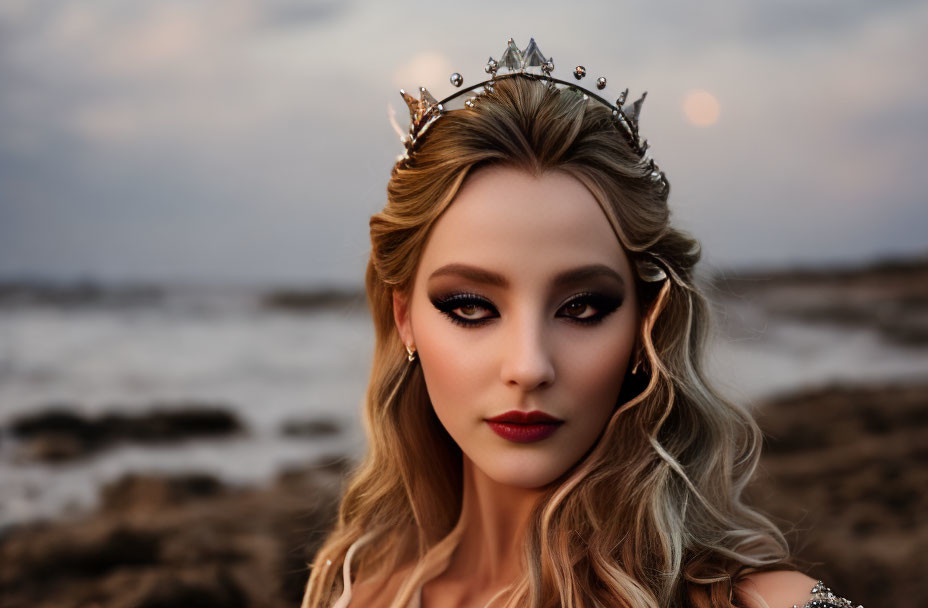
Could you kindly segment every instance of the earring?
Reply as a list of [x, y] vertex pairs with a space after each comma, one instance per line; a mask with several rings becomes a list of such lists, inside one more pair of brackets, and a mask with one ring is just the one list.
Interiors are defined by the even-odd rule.
[[406, 345], [406, 349], [408, 354], [408, 361], [412, 362], [415, 358], [416, 354], [416, 350], [412, 348], [408, 345]]
[[631, 372], [632, 375], [636, 375], [638, 371], [638, 369], [641, 363], [641, 358], [637, 357], [636, 356], [636, 361], [634, 366]]

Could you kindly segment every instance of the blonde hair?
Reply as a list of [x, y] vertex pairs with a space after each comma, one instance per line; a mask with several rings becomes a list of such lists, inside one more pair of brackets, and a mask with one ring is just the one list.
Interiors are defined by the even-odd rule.
[[732, 607], [734, 582], [747, 571], [790, 566], [788, 544], [776, 524], [744, 502], [742, 493], [757, 467], [763, 437], [749, 412], [719, 395], [706, 378], [703, 361], [710, 324], [710, 305], [694, 284], [693, 268], [701, 256], [697, 240], [669, 225], [668, 192], [650, 179], [650, 169], [613, 124], [607, 107], [579, 95], [524, 78], [502, 80], [474, 108], [446, 113], [418, 143], [413, 158], [392, 170], [386, 207], [370, 219], [372, 249], [366, 275], [367, 294], [376, 334], [372, 370], [363, 410], [368, 452], [348, 481], [335, 526], [314, 558], [302, 608], [329, 606], [342, 591], [339, 568], [350, 545], [365, 535], [352, 564], [372, 578], [386, 577], [405, 564], [415, 564], [390, 607], [403, 608], [421, 583], [443, 570], [462, 532], [462, 453], [432, 411], [420, 365], [409, 362], [392, 317], [392, 290], [410, 291], [428, 231], [454, 198], [467, 174], [484, 165], [503, 164], [535, 174], [560, 170], [580, 180], [596, 198], [633, 264], [656, 263], [668, 276], [656, 283], [636, 278], [636, 290], [643, 315], [638, 342], [645, 358], [644, 373], [627, 374], [614, 412], [599, 440], [573, 468], [546, 489], [531, 515], [524, 550], [524, 576], [508, 590], [505, 606], [666, 608], [670, 606]]

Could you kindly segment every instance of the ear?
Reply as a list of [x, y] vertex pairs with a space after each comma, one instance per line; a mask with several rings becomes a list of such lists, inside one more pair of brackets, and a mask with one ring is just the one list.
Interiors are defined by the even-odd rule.
[[411, 327], [409, 303], [407, 295], [397, 290], [393, 290], [392, 295], [394, 321], [402, 341], [406, 345], [414, 346], [415, 342]]

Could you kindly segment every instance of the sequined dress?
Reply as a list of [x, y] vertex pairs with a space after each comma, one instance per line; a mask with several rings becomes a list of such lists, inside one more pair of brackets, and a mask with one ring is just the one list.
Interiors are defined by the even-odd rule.
[[793, 608], [863, 608], [862, 605], [856, 604], [845, 598], [836, 595], [819, 580], [811, 591], [812, 596], [803, 606], [794, 605]]
[[[861, 605], [856, 604], [845, 598], [838, 596], [820, 580], [810, 591], [811, 595], [810, 599], [801, 606], [795, 605], [791, 608], [865, 608]], [[344, 591], [331, 608], [348, 608], [351, 598], [351, 574], [350, 570], [351, 560], [356, 550], [367, 538], [361, 537], [350, 546], [346, 554], [343, 566], [343, 573]], [[421, 585], [414, 594], [406, 608], [421, 608]]]

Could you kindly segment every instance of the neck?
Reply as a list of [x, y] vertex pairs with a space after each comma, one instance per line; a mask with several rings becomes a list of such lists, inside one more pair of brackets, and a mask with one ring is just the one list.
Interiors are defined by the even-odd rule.
[[462, 516], [466, 522], [459, 545], [455, 551], [448, 570], [477, 585], [485, 588], [508, 584], [521, 575], [523, 547], [529, 517], [538, 499], [544, 493], [542, 489], [513, 487], [501, 484], [488, 477], [465, 455], [463, 459], [463, 491]]

